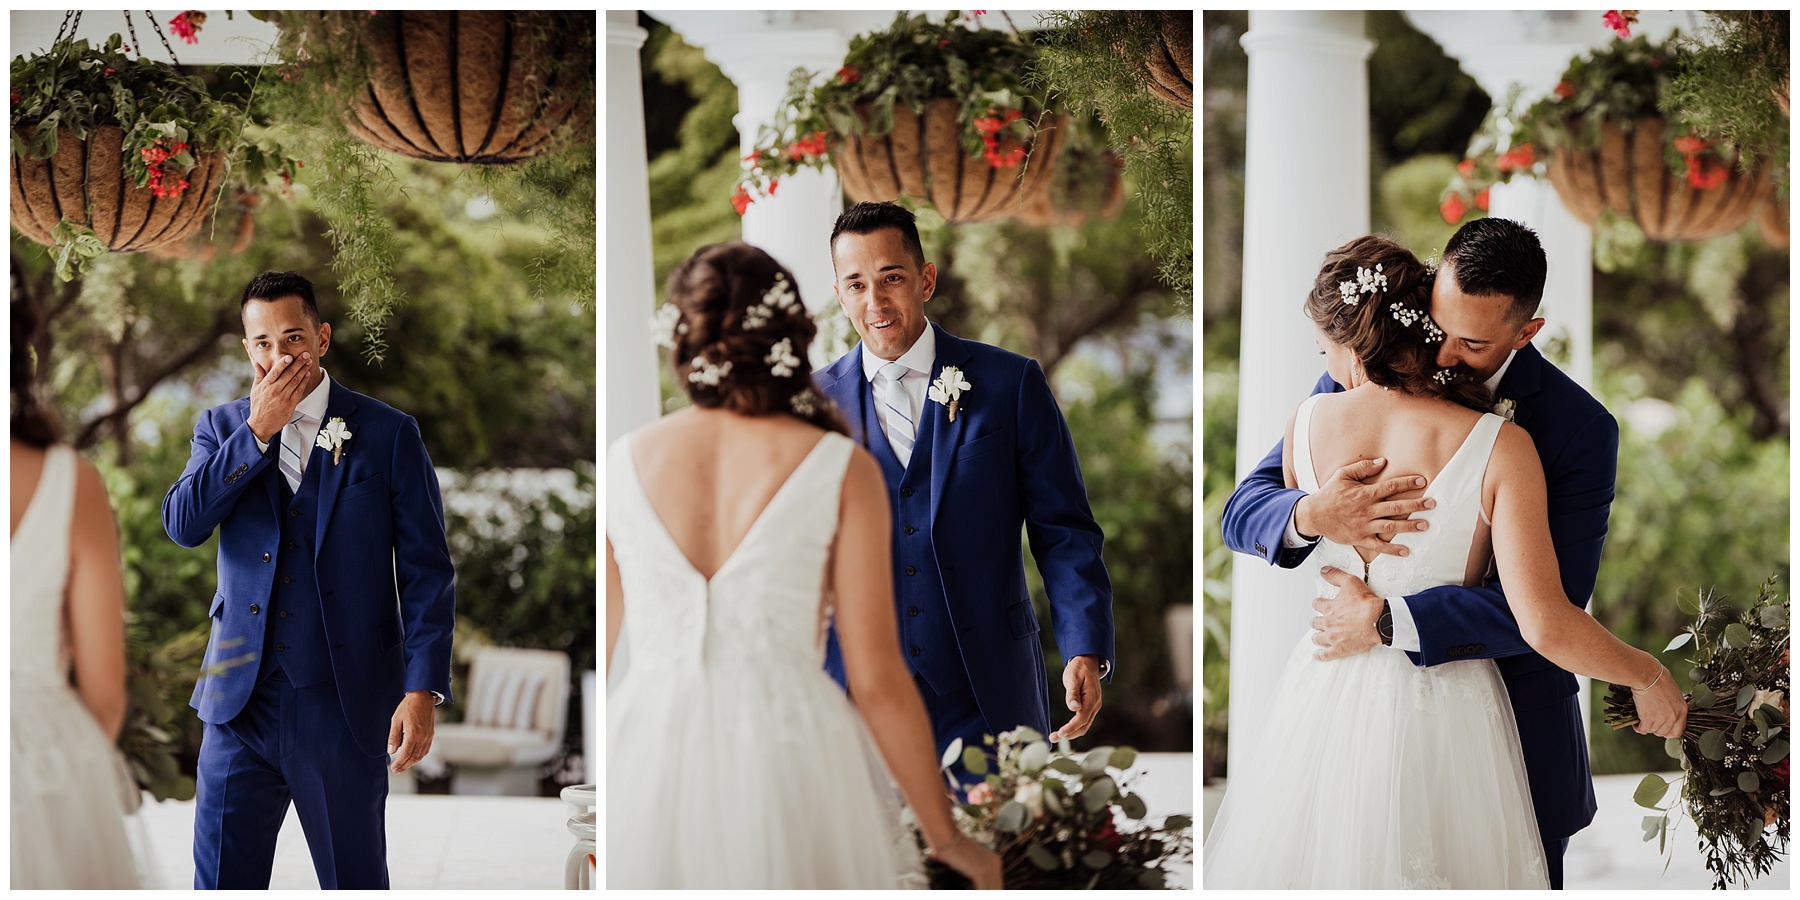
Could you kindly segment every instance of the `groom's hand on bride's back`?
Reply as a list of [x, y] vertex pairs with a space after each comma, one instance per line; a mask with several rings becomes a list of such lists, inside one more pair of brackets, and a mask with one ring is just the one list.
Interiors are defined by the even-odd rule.
[[1408, 550], [1402, 545], [1390, 542], [1392, 535], [1406, 531], [1424, 531], [1428, 523], [1407, 519], [1411, 514], [1435, 506], [1435, 501], [1427, 498], [1391, 499], [1394, 495], [1425, 487], [1426, 478], [1413, 475], [1378, 478], [1387, 461], [1383, 458], [1353, 462], [1338, 469], [1320, 487], [1320, 491], [1304, 496], [1295, 508], [1294, 525], [1301, 535], [1310, 539], [1321, 537], [1337, 543], [1380, 553], [1405, 556]]

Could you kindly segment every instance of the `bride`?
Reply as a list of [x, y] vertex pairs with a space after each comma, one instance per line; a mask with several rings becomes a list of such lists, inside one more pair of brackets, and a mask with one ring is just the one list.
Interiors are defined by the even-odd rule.
[[[888, 771], [912, 810], [933, 856], [988, 888], [1001, 887], [999, 857], [961, 836], [953, 821], [925, 711], [900, 653], [894, 616], [886, 487], [874, 460], [849, 439], [838, 413], [812, 388], [808, 346], [816, 331], [785, 270], [757, 248], [739, 243], [704, 247], [671, 274], [664, 310], [674, 374], [694, 405], [622, 437], [608, 450], [607, 664], [622, 628], [633, 660], [607, 701], [608, 888], [894, 888], [919, 861], [900, 825]], [[835, 621], [855, 706], [823, 670], [826, 623]]]
[[[1325, 661], [1315, 660], [1313, 635], [1306, 635], [1291, 654], [1257, 749], [1234, 757], [1231, 782], [1204, 849], [1205, 888], [1545, 888], [1548, 880], [1513, 713], [1493, 659], [1468, 659], [1420, 669], [1398, 652], [1371, 652]], [[1318, 492], [1320, 472], [1332, 472], [1358, 458], [1385, 457], [1391, 471], [1429, 473], [1424, 527], [1395, 536], [1406, 555], [1379, 555], [1323, 540], [1313, 563], [1361, 577], [1380, 596], [1409, 595], [1431, 585], [1479, 583], [1494, 564], [1520, 632], [1534, 650], [1565, 670], [1632, 687], [1643, 730], [1667, 737], [1681, 733], [1687, 711], [1677, 686], [1655, 657], [1620, 641], [1564, 595], [1548, 527], [1545, 478], [1530, 435], [1489, 409], [1485, 387], [1438, 373], [1435, 343], [1443, 338], [1429, 314], [1433, 275], [1414, 255], [1390, 240], [1362, 237], [1328, 254], [1305, 307], [1333, 379], [1347, 390], [1313, 395], [1300, 405], [1289, 425], [1283, 462], [1287, 486]], [[1335, 596], [1334, 583], [1319, 581], [1320, 596]]]

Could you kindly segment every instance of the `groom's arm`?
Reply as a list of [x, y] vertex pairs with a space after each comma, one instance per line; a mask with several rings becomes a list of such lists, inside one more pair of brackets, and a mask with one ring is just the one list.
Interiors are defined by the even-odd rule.
[[[1573, 604], [1586, 608], [1595, 587], [1616, 479], [1618, 427], [1612, 416], [1602, 410], [1579, 430], [1585, 440], [1572, 440], [1561, 458], [1547, 465], [1549, 527], [1565, 594]], [[1418, 635], [1418, 652], [1408, 654], [1417, 665], [1428, 666], [1464, 659], [1508, 657], [1533, 652], [1521, 636], [1500, 584], [1496, 582], [1478, 587], [1443, 586], [1405, 597], [1405, 606]], [[1396, 623], [1396, 644], [1400, 644], [1403, 627]]]
[[391, 504], [396, 566], [396, 579], [405, 634], [405, 691], [432, 691], [448, 702], [452, 697], [450, 679], [451, 652], [454, 627], [454, 571], [447, 544], [444, 516], [438, 480], [415, 421], [407, 415], [395, 437], [391, 467]]
[[[1224, 507], [1221, 526], [1223, 542], [1232, 551], [1256, 556], [1285, 569], [1297, 566], [1309, 556], [1318, 539], [1308, 541], [1292, 528], [1295, 508], [1306, 493], [1299, 489], [1286, 487], [1283, 471], [1283, 442], [1278, 442], [1270, 452], [1238, 485]], [[1310, 393], [1335, 392], [1341, 388], [1325, 373]]]
[[202, 545], [235, 506], [240, 495], [273, 459], [273, 444], [260, 448], [258, 440], [245, 421], [221, 437], [217, 432], [223, 414], [215, 409], [202, 414], [195, 427], [189, 459], [182, 474], [166, 493], [162, 506], [162, 518], [166, 533], [180, 546], [191, 548]]
[[1102, 674], [1110, 679], [1114, 650], [1111, 583], [1102, 559], [1102, 532], [1092, 516], [1072, 436], [1038, 363], [1033, 359], [1026, 364], [1018, 391], [1017, 479], [1027, 538], [1046, 590], [1057, 647], [1066, 662], [1080, 656], [1097, 656]]

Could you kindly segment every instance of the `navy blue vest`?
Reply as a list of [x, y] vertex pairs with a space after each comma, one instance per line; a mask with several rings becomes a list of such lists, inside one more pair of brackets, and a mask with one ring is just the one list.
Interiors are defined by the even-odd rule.
[[329, 651], [323, 626], [321, 601], [316, 570], [315, 540], [321, 467], [330, 464], [328, 456], [316, 455], [308, 464], [297, 495], [293, 492], [278, 465], [269, 466], [269, 476], [278, 479], [281, 499], [281, 542], [271, 594], [262, 614], [268, 617], [265, 623], [263, 649], [257, 679], [259, 683], [277, 667], [295, 687], [304, 687], [324, 683], [332, 679]]
[[871, 384], [865, 379], [862, 429], [868, 448], [881, 467], [889, 489], [893, 521], [892, 537], [896, 611], [903, 654], [913, 670], [938, 696], [967, 688], [968, 682], [931, 539], [931, 456], [936, 406], [927, 402], [917, 429], [917, 440], [907, 466], [902, 468], [878, 420]]

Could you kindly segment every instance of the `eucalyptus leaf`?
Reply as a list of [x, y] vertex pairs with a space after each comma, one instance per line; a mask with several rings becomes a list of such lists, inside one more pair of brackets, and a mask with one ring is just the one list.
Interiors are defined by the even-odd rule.
[[1739, 789], [1733, 785], [1726, 785], [1712, 790], [1709, 796], [1716, 797], [1721, 797], [1735, 792]]
[[1111, 747], [1101, 747], [1090, 751], [1083, 758], [1081, 768], [1085, 774], [1095, 774], [1105, 771], [1110, 762], [1113, 750]]
[[1191, 816], [1181, 815], [1173, 815], [1165, 818], [1162, 827], [1163, 830], [1172, 831], [1180, 831], [1191, 827], [1193, 823]]
[[1741, 623], [1734, 622], [1727, 625], [1723, 633], [1724, 646], [1735, 649], [1749, 647], [1753, 642], [1753, 636], [1749, 629]]
[[1697, 593], [1691, 596], [1685, 592], [1677, 592], [1677, 607], [1684, 613], [1697, 616], [1700, 612], [1700, 608]]
[[1667, 756], [1674, 760], [1680, 761], [1684, 759], [1685, 755], [1681, 738], [1677, 737], [1671, 737], [1664, 740], [1664, 751]]
[[958, 737], [953, 739], [945, 751], [941, 759], [940, 768], [949, 768], [962, 754], [963, 743], [962, 738]]
[[1140, 889], [1155, 890], [1160, 890], [1164, 888], [1165, 884], [1163, 871], [1159, 869], [1148, 869], [1138, 875], [1138, 885]]
[[1690, 681], [1697, 684], [1706, 681], [1710, 676], [1710, 672], [1704, 667], [1697, 666], [1690, 669], [1689, 676]]
[[1058, 871], [1061, 867], [1059, 859], [1035, 841], [1027, 846], [1027, 855], [1029, 860], [1040, 869], [1046, 871]]
[[1132, 819], [1142, 819], [1147, 813], [1146, 803], [1137, 794], [1125, 794], [1120, 799], [1120, 806], [1125, 815]]
[[1634, 792], [1633, 799], [1640, 806], [1654, 809], [1667, 793], [1670, 783], [1656, 774], [1646, 774]]
[[1739, 788], [1746, 793], [1753, 793], [1758, 791], [1760, 787], [1760, 780], [1757, 774], [1753, 771], [1746, 771], [1739, 774], [1737, 778], [1737, 784]]
[[1787, 624], [1788, 614], [1784, 607], [1777, 605], [1763, 606], [1759, 612], [1759, 623], [1766, 629], [1778, 629]]
[[1081, 764], [1070, 757], [1060, 756], [1050, 761], [1048, 765], [1050, 769], [1067, 775], [1078, 776], [1084, 773]]
[[1700, 736], [1699, 744], [1702, 755], [1710, 760], [1719, 761], [1724, 759], [1727, 741], [1727, 736], [1724, 731], [1717, 729], [1707, 731]]
[[1756, 688], [1752, 685], [1745, 684], [1739, 691], [1736, 697], [1735, 708], [1738, 712], [1742, 712], [1747, 709], [1756, 692]]
[[1789, 752], [1789, 742], [1785, 739], [1777, 738], [1769, 743], [1758, 758], [1766, 764], [1773, 764], [1787, 757]]
[[1001, 807], [995, 821], [995, 827], [1002, 832], [1010, 834], [1015, 834], [1022, 830], [1029, 818], [1029, 810], [1022, 804], [1016, 801], [1010, 801]]
[[1717, 703], [1717, 697], [1713, 690], [1703, 682], [1696, 681], [1692, 693], [1692, 699], [1696, 709], [1707, 709], [1712, 707]]
[[962, 757], [963, 766], [969, 772], [976, 775], [985, 775], [988, 770], [987, 757], [979, 747], [968, 747], [963, 750]]
[[1676, 650], [1688, 644], [1693, 638], [1694, 634], [1690, 631], [1684, 632], [1676, 637], [1665, 647], [1663, 652], [1668, 652]]
[[1083, 864], [1092, 869], [1103, 869], [1113, 861], [1112, 855], [1103, 851], [1096, 850], [1085, 854], [1082, 858]]
[[1119, 747], [1111, 753], [1110, 763], [1111, 767], [1123, 770], [1127, 769], [1134, 763], [1138, 752], [1132, 747]]
[[1066, 802], [1057, 792], [1047, 789], [1043, 792], [1043, 800], [1047, 813], [1053, 817], [1061, 817], [1066, 812]]
[[1110, 776], [1101, 776], [1089, 782], [1084, 788], [1081, 795], [1084, 808], [1089, 812], [1098, 812], [1106, 807], [1107, 803], [1116, 795], [1117, 785]]
[[1046, 742], [1039, 740], [1034, 740], [1021, 751], [1018, 759], [1020, 770], [1027, 774], [1036, 774], [1042, 770], [1048, 762], [1051, 747]]
[[1641, 823], [1644, 833], [1643, 840], [1647, 842], [1655, 838], [1662, 829], [1665, 816], [1645, 816]]

